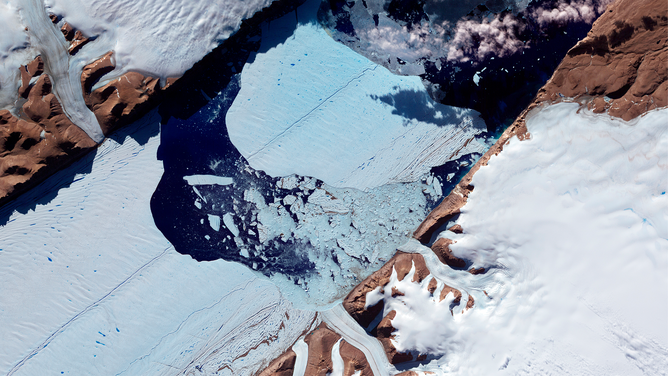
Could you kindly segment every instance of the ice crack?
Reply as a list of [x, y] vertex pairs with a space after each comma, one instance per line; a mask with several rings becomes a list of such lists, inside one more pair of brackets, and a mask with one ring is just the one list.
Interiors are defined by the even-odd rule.
[[361, 79], [367, 72], [375, 70], [379, 65], [372, 66], [374, 67], [365, 68], [356, 76], [352, 78], [342, 86], [336, 90], [330, 95], [323, 100], [316, 106], [291, 124], [285, 129], [266, 143], [266, 144], [256, 151], [252, 153], [248, 156], [248, 160], [252, 158], [259, 153], [266, 149], [266, 148], [284, 135], [299, 123], [321, 107], [329, 100], [345, 89], [352, 83], [357, 80]]

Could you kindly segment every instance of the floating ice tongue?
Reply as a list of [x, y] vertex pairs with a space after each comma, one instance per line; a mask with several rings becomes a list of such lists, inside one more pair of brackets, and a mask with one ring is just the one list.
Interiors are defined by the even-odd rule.
[[472, 152], [481, 152], [485, 148], [473, 138], [485, 128], [476, 111], [439, 105], [431, 100], [418, 77], [397, 76], [333, 40], [318, 24], [314, 17], [318, 2], [309, 2], [299, 10], [299, 16], [312, 15], [296, 26], [294, 14], [275, 21], [264, 28], [261, 51], [245, 65], [241, 75], [241, 89], [227, 115], [226, 121], [231, 140], [252, 167], [273, 176], [287, 176], [293, 174], [315, 177], [334, 187], [351, 187], [365, 190], [390, 183], [416, 181], [433, 167]]

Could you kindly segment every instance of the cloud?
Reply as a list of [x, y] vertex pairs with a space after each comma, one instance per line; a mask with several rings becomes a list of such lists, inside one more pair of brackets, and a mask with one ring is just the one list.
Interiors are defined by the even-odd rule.
[[[403, 74], [421, 74], [424, 70], [410, 68], [422, 67], [420, 61], [425, 58], [434, 61], [444, 59], [453, 62], [481, 61], [494, 57], [504, 57], [512, 55], [530, 47], [530, 42], [524, 43], [519, 36], [529, 27], [536, 26], [541, 29], [553, 27], [561, 27], [574, 22], [592, 23], [613, 0], [548, 0], [527, 8], [525, 4], [516, 3], [516, 8], [521, 9], [518, 13], [508, 12], [477, 18], [461, 18], [458, 22], [438, 21], [436, 15], [430, 15], [431, 21], [423, 20], [420, 24], [402, 25], [383, 13], [375, 14], [375, 21], [367, 8], [357, 3], [350, 10], [352, 23], [360, 43], [353, 48], [378, 62], [389, 65], [390, 70]], [[390, 0], [366, 0], [375, 9], [381, 9]], [[443, 0], [430, 0], [429, 4], [440, 4]], [[401, 59], [403, 63], [397, 63], [397, 58]]]
[[440, 51], [444, 48], [445, 40], [444, 36], [445, 32], [442, 28], [435, 30], [428, 25], [415, 25], [410, 29], [405, 26], [400, 26], [396, 23], [395, 26], [386, 25], [375, 28], [370, 28], [362, 31], [362, 38], [371, 41], [376, 49], [408, 61], [420, 59], [422, 57], [429, 57]]
[[517, 38], [517, 33], [523, 27], [512, 14], [507, 14], [503, 16], [496, 15], [491, 21], [486, 19], [481, 22], [471, 20], [461, 21], [456, 24], [454, 35], [448, 44], [447, 60], [452, 61], [458, 61], [465, 62], [473, 59], [478, 60], [482, 60], [490, 56], [496, 56], [503, 57], [517, 52], [524, 48], [525, 44]]
[[613, 0], [580, 0], [570, 2], [562, 1], [556, 7], [551, 9], [547, 9], [540, 7], [532, 11], [531, 15], [541, 27], [543, 27], [555, 24], [562, 25], [573, 22], [581, 22], [592, 23], [605, 9]]

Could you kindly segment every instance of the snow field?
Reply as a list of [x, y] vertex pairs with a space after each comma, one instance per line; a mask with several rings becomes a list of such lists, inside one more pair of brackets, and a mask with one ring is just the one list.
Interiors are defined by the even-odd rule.
[[30, 43], [28, 35], [20, 18], [17, 5], [12, 1], [5, 1], [0, 2], [0, 22], [3, 26], [3, 32], [0, 38], [0, 109], [8, 109], [13, 107], [19, 86], [19, 73], [18, 69], [20, 65], [24, 64], [33, 58], [35, 53], [30, 47]]
[[271, 4], [274, 0], [256, 0], [246, 1], [240, 0], [188, 1], [168, 0], [164, 1], [146, 0], [135, 1], [123, 0], [97, 0], [93, 1], [71, 0], [46, 0], [47, 10], [63, 16], [67, 22], [88, 36], [94, 36], [98, 38], [95, 42], [97, 51], [102, 54], [114, 49], [117, 67], [116, 76], [128, 71], [136, 71], [163, 78], [179, 76], [239, 28], [242, 20], [252, 17], [254, 13]]
[[[459, 319], [447, 343], [450, 348], [442, 358], [420, 368], [441, 374], [487, 374], [505, 371], [516, 374], [566, 373], [600, 375], [663, 375], [668, 367], [668, 221], [668, 200], [665, 193], [668, 186], [668, 134], [665, 127], [667, 110], [653, 111], [629, 123], [581, 110], [576, 103], [546, 106], [532, 113], [526, 124], [532, 139], [521, 142], [514, 137], [503, 151], [477, 172], [472, 183], [475, 187], [457, 222], [464, 228], [464, 234], [442, 233], [457, 242], [450, 247], [455, 255], [473, 261], [473, 267], [492, 268], [485, 274], [476, 276], [444, 267], [429, 249], [411, 241], [404, 249], [422, 252], [431, 272], [452, 287], [466, 290], [475, 297], [475, 307]], [[399, 328], [396, 342], [401, 346], [404, 336]], [[418, 317], [427, 318], [430, 314], [421, 313]]]

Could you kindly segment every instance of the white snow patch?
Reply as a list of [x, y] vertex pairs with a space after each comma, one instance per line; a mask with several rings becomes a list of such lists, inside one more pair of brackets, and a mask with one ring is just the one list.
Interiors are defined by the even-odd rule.
[[169, 0], [95, 0], [91, 1], [77, 0], [46, 0], [47, 9], [55, 14], [62, 15], [67, 22], [88, 36], [97, 36], [95, 49], [104, 52], [114, 49], [118, 75], [129, 70], [149, 73], [163, 78], [180, 76], [195, 63], [238, 29], [242, 20], [249, 18], [258, 11], [271, 4], [273, 0], [216, 0], [212, 1], [196, 0], [191, 1]]
[[2, 25], [2, 33], [0, 36], [0, 109], [3, 109], [12, 107], [17, 98], [17, 92], [19, 85], [19, 67], [33, 58], [36, 53], [30, 47], [29, 38], [27, 33], [18, 13], [18, 8], [14, 2], [5, 1], [0, 3], [0, 25]]
[[[668, 110], [653, 111], [629, 123], [580, 109], [579, 105], [563, 103], [545, 107], [530, 114], [526, 125], [533, 138], [522, 142], [513, 137], [503, 151], [475, 174], [472, 183], [475, 187], [457, 222], [467, 231], [450, 247], [455, 255], [472, 260], [475, 266], [493, 267], [486, 274], [475, 276], [443, 266], [427, 248], [420, 246], [431, 272], [453, 287], [464, 286], [475, 298], [475, 307], [458, 319], [455, 314], [456, 333], [446, 341], [446, 355], [428, 365], [425, 370], [457, 375], [494, 374], [503, 369], [510, 374], [587, 374], [662, 375], [668, 367], [668, 202], [666, 194], [668, 186], [668, 129], [664, 126]], [[433, 313], [420, 314], [418, 322], [398, 328], [397, 345], [404, 346], [406, 335]], [[439, 325], [448, 326], [448, 321], [438, 320]], [[420, 295], [418, 291], [405, 295], [409, 297]]]
[[344, 362], [340, 354], [340, 346], [342, 339], [341, 337], [333, 346], [331, 352], [332, 369], [331, 376], [343, 376], [344, 366]]
[[293, 376], [304, 376], [306, 368], [308, 364], [308, 346], [302, 337], [292, 346], [292, 350], [295, 352], [296, 356], [295, 364], [293, 372]]

